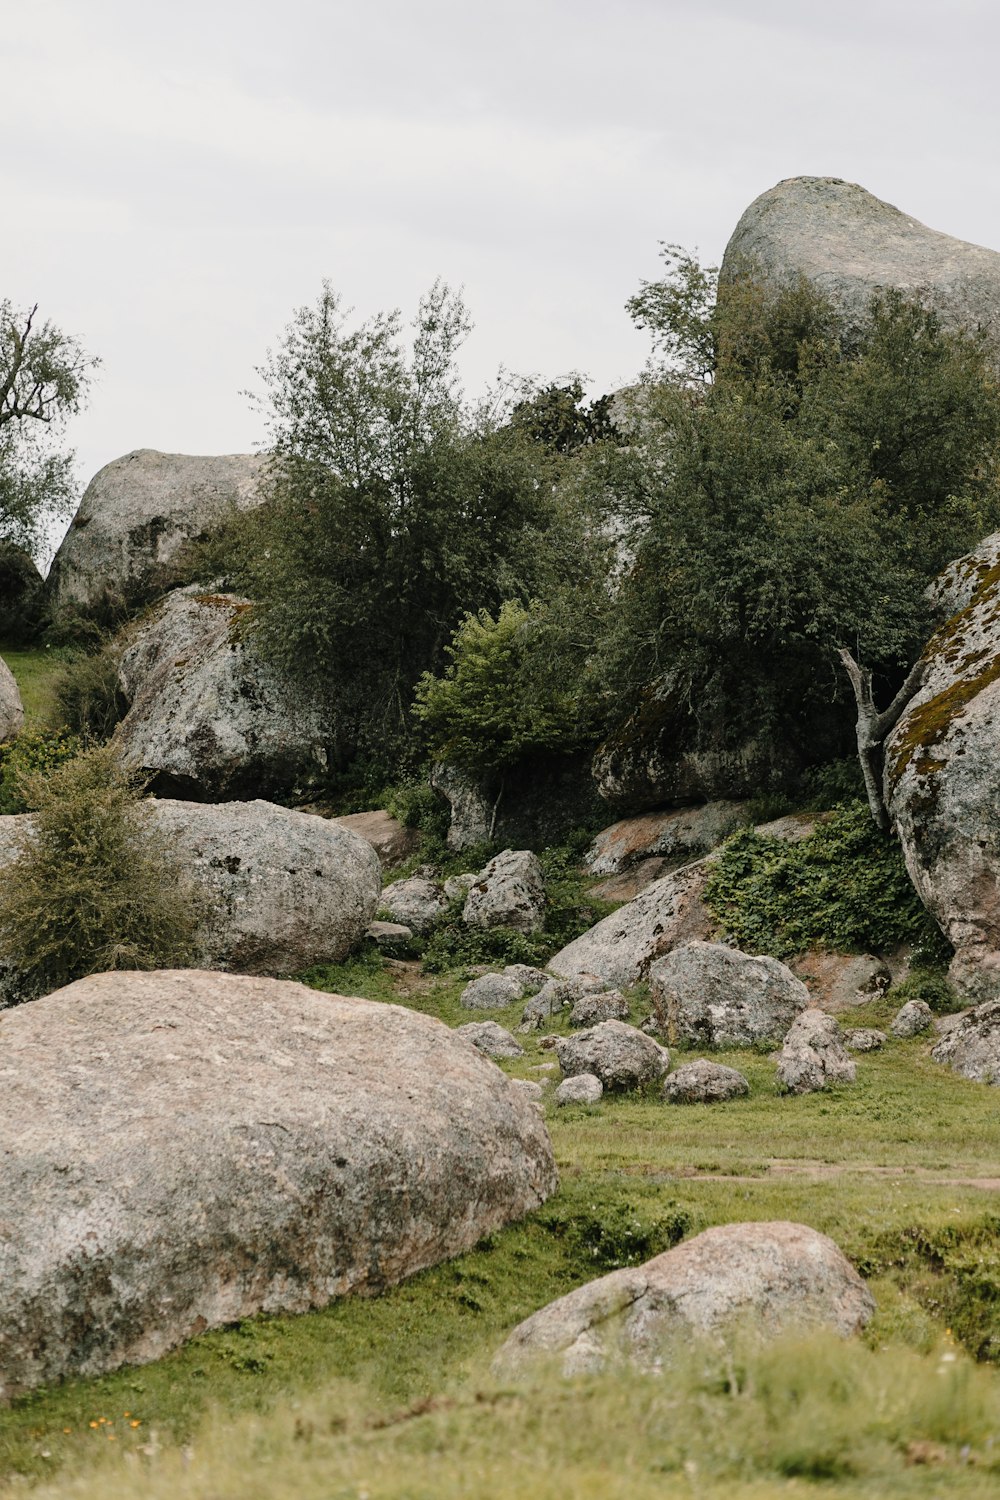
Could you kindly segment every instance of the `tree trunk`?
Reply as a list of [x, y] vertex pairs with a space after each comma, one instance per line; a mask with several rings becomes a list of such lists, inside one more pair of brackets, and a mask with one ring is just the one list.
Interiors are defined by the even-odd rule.
[[858, 713], [856, 727], [857, 745], [869, 806], [876, 825], [884, 832], [889, 831], [890, 822], [883, 794], [883, 746], [885, 738], [895, 726], [920, 684], [925, 664], [920, 658], [910, 670], [902, 686], [887, 709], [880, 714], [874, 706], [870, 671], [860, 666], [847, 648], [841, 648], [839, 654], [854, 690]]

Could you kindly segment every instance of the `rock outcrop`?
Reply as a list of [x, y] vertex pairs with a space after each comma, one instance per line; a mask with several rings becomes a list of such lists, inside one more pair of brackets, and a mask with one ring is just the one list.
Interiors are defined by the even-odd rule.
[[885, 797], [915, 888], [956, 950], [949, 975], [959, 992], [976, 1002], [1000, 994], [1000, 826], [995, 813], [1000, 800], [1000, 563], [989, 560], [1000, 553], [1000, 534], [970, 558], [952, 566], [952, 577], [961, 577], [966, 604], [935, 631], [923, 654], [924, 674], [921, 685], [885, 745]]
[[864, 323], [873, 295], [891, 288], [934, 308], [947, 328], [985, 328], [1000, 363], [1000, 253], [933, 230], [857, 185], [832, 177], [796, 177], [782, 181], [756, 199], [744, 212], [725, 250], [720, 279], [723, 284], [744, 273], [775, 286], [790, 284], [802, 275], [830, 300], [846, 330], [855, 331]]
[[463, 919], [468, 926], [488, 929], [504, 925], [528, 935], [540, 931], [544, 924], [546, 902], [542, 870], [538, 858], [532, 851], [508, 849], [494, 857], [481, 872], [469, 890], [463, 909]]
[[20, 733], [24, 724], [24, 710], [17, 683], [7, 664], [0, 657], [0, 744], [14, 740]]
[[674, 861], [685, 860], [710, 852], [746, 821], [744, 804], [720, 801], [663, 812], [649, 813], [620, 821], [600, 832], [595, 838], [584, 856], [584, 866], [595, 875], [618, 875], [641, 863], [655, 858]]
[[155, 792], [216, 802], [247, 795], [284, 794], [306, 782], [326, 764], [325, 729], [321, 712], [282, 675], [264, 663], [239, 630], [249, 603], [235, 596], [188, 588], [173, 592], [130, 632], [120, 663], [120, 683], [130, 708], [115, 732], [114, 743], [122, 764], [148, 777]]
[[72, 608], [86, 612], [144, 602], [176, 584], [178, 555], [184, 544], [198, 540], [234, 510], [248, 510], [260, 504], [264, 497], [267, 460], [257, 455], [190, 456], [141, 449], [125, 455], [102, 468], [87, 487], [78, 510], [56, 554], [48, 579], [49, 602], [56, 613]]
[[856, 1064], [848, 1057], [839, 1025], [833, 1017], [812, 1006], [800, 1014], [790, 1028], [783, 1042], [777, 1068], [779, 1087], [784, 1093], [799, 1094], [820, 1091], [833, 1083], [853, 1083], [856, 1076]]
[[379, 809], [335, 817], [333, 821], [362, 837], [374, 847], [384, 868], [391, 868], [402, 863], [416, 851], [420, 843], [420, 835], [417, 829], [407, 827], [385, 810]]
[[539, 1114], [491, 1062], [437, 1021], [401, 1007], [318, 993], [297, 984], [189, 970], [95, 975], [0, 1018], [0, 1132], [5, 1146], [0, 1205], [0, 1401], [71, 1375], [91, 1376], [157, 1358], [195, 1333], [257, 1314], [307, 1311], [348, 1292], [374, 1291], [461, 1251], [540, 1204], [557, 1185], [550, 1143]]
[[948, 1066], [965, 1078], [1000, 1087], [1000, 1001], [994, 1000], [982, 1004], [958, 1019], [933, 1049], [931, 1055], [934, 1060]]
[[809, 992], [784, 964], [770, 957], [752, 957], [721, 944], [697, 941], [679, 946], [653, 964], [649, 971], [651, 1004], [663, 1035], [668, 1039], [711, 1048], [751, 1047], [760, 1044], [779, 1043], [796, 1017], [810, 1005]]
[[600, 1080], [606, 1091], [621, 1091], [639, 1089], [660, 1079], [669, 1069], [669, 1053], [652, 1038], [638, 1029], [618, 1020], [607, 1020], [569, 1037], [559, 1037], [554, 1047], [565, 1078], [580, 1074], [592, 1074]]
[[845, 1337], [858, 1333], [874, 1313], [874, 1301], [863, 1281], [831, 1239], [804, 1225], [778, 1221], [724, 1225], [711, 1228], [640, 1266], [618, 1270], [578, 1288], [540, 1310], [516, 1327], [497, 1355], [498, 1371], [512, 1374], [537, 1359], [558, 1359], [566, 1375], [588, 1373], [625, 1360], [645, 1369], [659, 1368], [690, 1347], [692, 1337], [720, 1336], [736, 1325], [753, 1327], [765, 1338], [802, 1328], [826, 1327]]

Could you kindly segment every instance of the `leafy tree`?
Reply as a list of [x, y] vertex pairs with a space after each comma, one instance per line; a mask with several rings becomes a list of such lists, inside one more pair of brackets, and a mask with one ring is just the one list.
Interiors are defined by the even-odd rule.
[[511, 425], [554, 452], [571, 453], [596, 442], [616, 440], [617, 434], [611, 411], [611, 396], [604, 395], [585, 405], [583, 385], [579, 377], [574, 377], [567, 385], [551, 383], [521, 398], [514, 406], [511, 413]]
[[73, 503], [72, 453], [61, 451], [58, 444], [68, 418], [81, 409], [96, 360], [85, 353], [77, 340], [65, 334], [49, 320], [37, 323], [37, 305], [24, 313], [5, 300], [0, 303], [0, 537], [30, 550], [38, 544], [48, 518], [69, 512]]

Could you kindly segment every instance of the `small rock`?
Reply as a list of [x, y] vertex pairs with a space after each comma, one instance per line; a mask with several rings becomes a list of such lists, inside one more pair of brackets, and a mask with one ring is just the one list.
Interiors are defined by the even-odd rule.
[[380, 952], [390, 957], [398, 957], [406, 955], [413, 938], [413, 931], [407, 926], [397, 923], [376, 920], [371, 923], [365, 936], [374, 941]]
[[494, 1010], [507, 1008], [519, 1000], [523, 992], [520, 982], [504, 973], [487, 973], [469, 982], [463, 990], [459, 998], [460, 1005], [464, 1008], [483, 1010]]
[[628, 1000], [617, 990], [610, 990], [599, 993], [584, 995], [573, 1004], [569, 1017], [569, 1026], [576, 1028], [583, 1028], [592, 1026], [602, 1021], [614, 1019], [627, 1021], [629, 1014]]
[[666, 1078], [663, 1088], [663, 1097], [671, 1103], [714, 1103], [748, 1095], [750, 1090], [748, 1080], [736, 1070], [706, 1059], [699, 1059], [684, 1064]]
[[581, 1073], [569, 1077], [563, 1080], [556, 1090], [554, 1098], [557, 1105], [593, 1105], [600, 1101], [603, 1095], [604, 1089], [600, 1079], [592, 1074]]
[[928, 1004], [921, 1000], [911, 1000], [902, 1006], [890, 1025], [890, 1032], [896, 1039], [908, 1039], [931, 1029], [933, 1022], [933, 1014]]
[[489, 862], [469, 891], [463, 911], [463, 919], [468, 926], [488, 929], [505, 925], [526, 934], [540, 931], [544, 923], [545, 895], [541, 866], [536, 856], [529, 850], [505, 850]]
[[563, 1074], [567, 1077], [583, 1073], [595, 1074], [607, 1090], [625, 1090], [638, 1089], [661, 1078], [669, 1069], [669, 1054], [659, 1044], [636, 1028], [618, 1020], [608, 1020], [570, 1037], [560, 1038], [556, 1044], [556, 1051]]
[[539, 1081], [524, 1079], [510, 1079], [511, 1085], [529, 1098], [537, 1101], [543, 1099], [544, 1091], [542, 1084]]
[[509, 1031], [494, 1021], [469, 1022], [456, 1028], [456, 1034], [464, 1037], [485, 1054], [495, 1059], [523, 1056], [525, 1051]]
[[380, 902], [381, 909], [387, 912], [391, 921], [408, 926], [417, 934], [425, 934], [436, 924], [445, 910], [447, 904], [439, 887], [429, 878], [418, 874], [407, 879], [394, 882], [383, 889]]
[[643, 1019], [640, 1023], [640, 1029], [646, 1034], [658, 1039], [662, 1038], [664, 1034], [659, 1020], [654, 1014], [650, 1014]]
[[884, 1046], [887, 1040], [886, 1034], [878, 1029], [870, 1028], [857, 1028], [846, 1031], [844, 1035], [844, 1044], [848, 1051], [864, 1053], [879, 1050]]
[[557, 1064], [552, 1062], [548, 1062], [532, 1066], [528, 1071], [540, 1074], [547, 1076], [555, 1072], [557, 1068]]
[[778, 1061], [778, 1081], [783, 1092], [801, 1094], [825, 1089], [829, 1084], [855, 1082], [856, 1064], [847, 1056], [838, 1024], [835, 1019], [817, 1008], [811, 1007], [798, 1016], [784, 1039]]
[[538, 1040], [538, 1045], [541, 1050], [554, 1050], [559, 1038], [558, 1034], [551, 1033], [543, 1036]]
[[446, 901], [452, 903], [460, 900], [464, 901], [469, 891], [476, 881], [477, 877], [475, 873], [469, 872], [450, 877], [444, 882], [443, 891]]
[[524, 964], [508, 965], [502, 972], [506, 976], [517, 979], [520, 983], [522, 996], [534, 996], [551, 980], [551, 976], [543, 970]]

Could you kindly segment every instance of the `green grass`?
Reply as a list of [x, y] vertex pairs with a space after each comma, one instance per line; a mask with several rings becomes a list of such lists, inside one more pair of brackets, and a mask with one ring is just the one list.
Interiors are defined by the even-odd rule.
[[[829, 1094], [782, 1099], [774, 1088], [774, 1063], [758, 1053], [723, 1054], [751, 1079], [751, 1097], [716, 1106], [667, 1106], [654, 1097], [607, 1098], [595, 1109], [546, 1107], [561, 1174], [560, 1192], [536, 1213], [453, 1262], [432, 1269], [375, 1299], [347, 1299], [303, 1318], [264, 1318], [202, 1336], [155, 1364], [34, 1394], [0, 1415], [0, 1474], [44, 1485], [41, 1493], [87, 1497], [181, 1496], [202, 1500], [362, 1497], [536, 1497], [757, 1496], [816, 1490], [823, 1495], [991, 1495], [1000, 1482], [1000, 1371], [972, 1361], [961, 1345], [996, 1358], [1000, 1328], [1000, 1221], [995, 1216], [996, 1189], [981, 1183], [1000, 1174], [998, 1093], [938, 1068], [919, 1039], [858, 1059], [858, 1084]], [[488, 1360], [511, 1327], [531, 1311], [613, 1264], [644, 1257], [715, 1222], [791, 1217], [831, 1234], [871, 1279], [880, 1310], [865, 1340], [845, 1346], [825, 1338], [717, 1359], [706, 1352], [656, 1381], [625, 1377], [568, 1384], [536, 1378], [522, 1389], [495, 1381]], [[406, 1001], [453, 1024], [476, 1017], [458, 1006], [462, 975], [421, 976], [416, 966], [388, 967], [372, 952], [310, 976], [325, 988]], [[513, 1075], [534, 1076], [553, 1056], [527, 1036], [525, 1057], [506, 1066]], [[884, 1001], [851, 1014], [859, 1025], [886, 1019]], [[516, 1006], [496, 1018], [511, 1026]]]
[[16, 679], [25, 711], [26, 725], [34, 729], [44, 723], [52, 707], [52, 682], [65, 668], [65, 656], [57, 649], [34, 647], [29, 649], [9, 648], [0, 641], [0, 656], [6, 663]]

